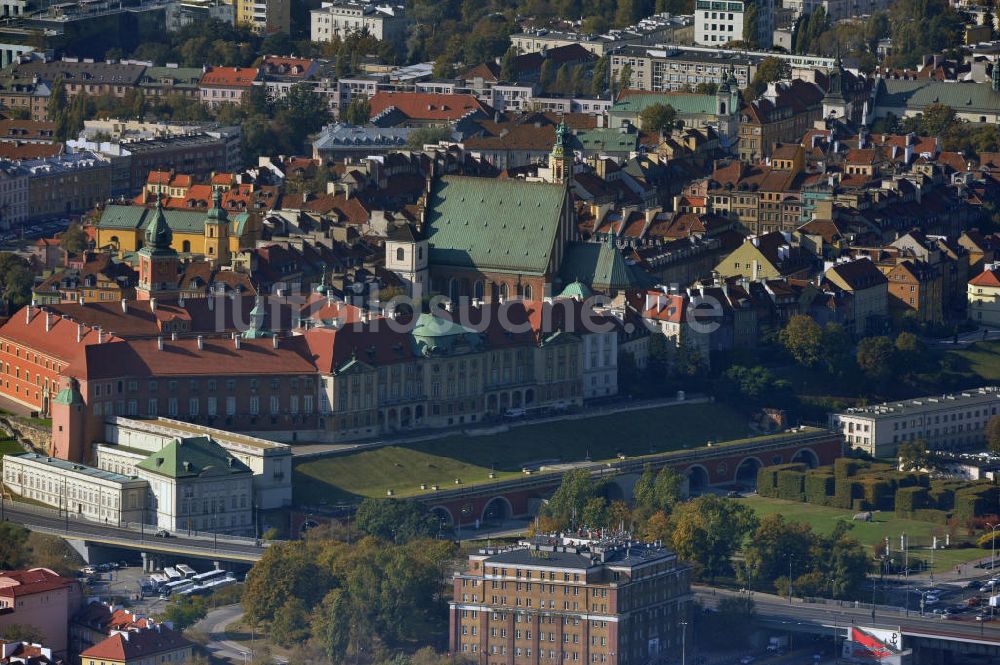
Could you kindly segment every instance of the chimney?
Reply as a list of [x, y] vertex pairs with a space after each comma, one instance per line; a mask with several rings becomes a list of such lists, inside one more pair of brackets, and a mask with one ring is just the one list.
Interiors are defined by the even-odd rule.
[[96, 327], [97, 339], [97, 343], [102, 345], [103, 341], [103, 331], [101, 327]]
[[31, 304], [30, 304], [25, 307], [26, 317], [25, 323], [28, 324], [31, 322], [33, 312], [33, 308]]
[[183, 296], [184, 295], [181, 295], [178, 300], [178, 302], [179, 306], [183, 308], [185, 305], [185, 300]]
[[214, 303], [215, 297], [214, 295], [210, 293], [207, 298], [209, 311], [213, 311], [214, 309]]
[[81, 342], [84, 335], [84, 328], [83, 324], [79, 323], [78, 322], [77, 329], [77, 343]]
[[176, 341], [177, 339], [177, 334], [176, 332], [172, 332], [171, 335], [171, 341]]
[[201, 334], [197, 338], [197, 345], [199, 350], [203, 350], [204, 348], [204, 338]]
[[123, 315], [128, 313], [128, 306], [127, 301], [124, 297], [121, 301], [121, 307]]
[[242, 340], [241, 336], [237, 334], [234, 338], [234, 345], [236, 350], [242, 349], [241, 348], [241, 340]]
[[47, 311], [45, 313], [45, 328], [46, 332], [50, 331], [52, 327], [52, 316], [51, 312]]
[[279, 347], [279, 339], [277, 335], [273, 335], [272, 340], [273, 348], [276, 349]]
[[157, 303], [157, 299], [155, 298], [150, 298], [149, 302], [150, 304], [150, 309], [151, 313], [156, 311]]
[[162, 351], [164, 347], [164, 341], [162, 336], [158, 336], [157, 339], [157, 350]]

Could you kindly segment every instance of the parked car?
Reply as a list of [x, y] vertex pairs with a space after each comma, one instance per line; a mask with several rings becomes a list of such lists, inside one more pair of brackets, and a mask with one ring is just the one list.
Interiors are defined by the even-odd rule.
[[986, 613], [981, 613], [976, 616], [976, 621], [987, 622], [993, 620], [993, 615]]
[[161, 529], [155, 533], [155, 537], [164, 538], [168, 538], [170, 537], [170, 533], [166, 530], [165, 529]]

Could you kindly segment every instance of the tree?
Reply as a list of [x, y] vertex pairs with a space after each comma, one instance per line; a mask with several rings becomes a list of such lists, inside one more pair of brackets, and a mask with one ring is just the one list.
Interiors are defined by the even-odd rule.
[[88, 240], [87, 236], [78, 224], [71, 224], [59, 237], [60, 247], [69, 254], [74, 255], [80, 254], [86, 247]]
[[453, 62], [449, 57], [442, 53], [434, 62], [432, 70], [432, 74], [435, 78], [448, 79], [453, 78], [455, 73], [455, 67]]
[[14, 523], [5, 521], [0, 523], [0, 570], [6, 570], [17, 569], [26, 563], [26, 544], [29, 533], [24, 527]]
[[596, 62], [592, 72], [591, 87], [591, 95], [595, 96], [600, 96], [608, 89], [610, 70], [610, 62], [607, 56], [602, 55]]
[[718, 90], [718, 84], [713, 82], [702, 82], [697, 84], [694, 89], [694, 92], [698, 94], [709, 95], [716, 95]]
[[31, 301], [31, 293], [34, 283], [34, 275], [27, 261], [19, 255], [4, 252], [0, 254], [0, 288], [2, 288], [2, 294], [8, 306], [8, 311], [23, 306]]
[[361, 97], [352, 98], [343, 114], [343, 118], [348, 124], [361, 126], [367, 124], [371, 115], [371, 108], [367, 98]]
[[645, 131], [664, 133], [669, 134], [674, 127], [676, 122], [676, 111], [670, 104], [656, 103], [645, 108], [640, 114], [640, 120], [641, 128]]
[[751, 588], [755, 581], [769, 582], [787, 573], [789, 562], [800, 571], [811, 569], [813, 561], [811, 552], [816, 542], [815, 536], [808, 525], [797, 522], [786, 521], [781, 514], [773, 514], [763, 517], [744, 551], [744, 556]]
[[280, 610], [274, 617], [271, 627], [270, 638], [278, 645], [287, 647], [307, 641], [309, 634], [309, 615], [303, 602], [299, 598], [293, 597], [287, 600]]
[[925, 135], [934, 136], [939, 136], [945, 133], [956, 120], [956, 113], [954, 109], [944, 104], [937, 103], [933, 103], [924, 108], [923, 112], [920, 119], [920, 129]]
[[899, 445], [898, 454], [901, 468], [905, 471], [912, 471], [927, 467], [929, 457], [926, 443], [921, 439], [916, 440], [906, 440]]
[[731, 557], [757, 525], [757, 519], [752, 509], [742, 504], [713, 495], [704, 495], [678, 505], [671, 520], [674, 528], [672, 536], [674, 549], [682, 559], [696, 563], [701, 569], [701, 574], [711, 580], [718, 576], [731, 572]]
[[872, 379], [878, 379], [886, 377], [892, 370], [892, 362], [894, 355], [895, 347], [891, 339], [885, 336], [876, 336], [861, 339], [858, 343], [856, 357], [859, 368]]
[[549, 58], [545, 58], [541, 66], [539, 76], [539, 82], [543, 90], [547, 91], [551, 90], [555, 80], [555, 64], [553, 60]]
[[842, 375], [851, 365], [853, 360], [851, 356], [852, 346], [850, 336], [839, 323], [829, 322], [823, 327], [822, 338], [823, 362], [829, 374]]
[[625, 63], [622, 67], [619, 73], [618, 90], [620, 92], [629, 89], [632, 84], [632, 69], [629, 63]]
[[361, 532], [390, 542], [403, 543], [416, 539], [430, 537], [438, 533], [440, 527], [438, 518], [422, 503], [410, 500], [399, 500], [366, 498], [358, 507], [355, 518], [357, 527]]
[[64, 141], [71, 137], [68, 132], [67, 124], [67, 114], [68, 104], [65, 84], [62, 78], [57, 78], [53, 84], [47, 104], [47, 116], [49, 120], [55, 124], [55, 133], [58, 140]]
[[10, 642], [26, 642], [34, 644], [42, 644], [46, 634], [40, 629], [32, 625], [14, 623], [10, 623], [4, 625], [0, 634], [0, 638]]
[[789, 319], [788, 323], [780, 333], [779, 338], [786, 349], [798, 363], [807, 367], [815, 366], [822, 357], [823, 347], [822, 341], [823, 330], [813, 318], [807, 315], [794, 315]]
[[[590, 506], [588, 510], [588, 502], [599, 495], [599, 487], [595, 484], [588, 471], [583, 469], [577, 469], [564, 474], [560, 485], [542, 509], [542, 514], [552, 519], [558, 529], [582, 525], [585, 512], [594, 513], [594, 506]], [[586, 526], [606, 526], [602, 524], [589, 524]]]
[[446, 127], [424, 127], [416, 129], [410, 133], [407, 139], [407, 148], [411, 150], [422, 150], [425, 144], [436, 144], [442, 141], [451, 140], [453, 135], [452, 130]]
[[751, 49], [755, 49], [759, 47], [758, 34], [758, 9], [756, 1], [749, 4], [744, 17], [742, 38], [747, 47]]
[[197, 596], [174, 596], [164, 608], [163, 618], [173, 624], [176, 629], [181, 631], [193, 625], [206, 616], [207, 612], [207, 606], [203, 597]]
[[506, 82], [511, 82], [516, 81], [517, 77], [516, 61], [518, 54], [518, 49], [512, 45], [505, 53], [501, 62], [500, 80]]
[[553, 88], [556, 92], [564, 94], [571, 92], [572, 83], [570, 69], [568, 63], [558, 67]]
[[[791, 76], [791, 69], [790, 65], [787, 61], [773, 56], [770, 56], [763, 59], [758, 66], [755, 74], [747, 89], [746, 99], [755, 99], [761, 95], [767, 88], [770, 83], [780, 80], [786, 79]], [[818, 9], [813, 13], [818, 13], [822, 9]]]
[[1000, 455], [1000, 416], [993, 416], [988, 423], [986, 431], [987, 448], [991, 453]]
[[256, 621], [270, 620], [292, 597], [299, 598], [309, 609], [317, 604], [332, 585], [332, 571], [318, 560], [321, 555], [327, 557], [336, 556], [338, 543], [316, 543], [308, 541], [273, 545], [266, 549], [262, 557], [247, 574], [241, 603], [248, 617]]

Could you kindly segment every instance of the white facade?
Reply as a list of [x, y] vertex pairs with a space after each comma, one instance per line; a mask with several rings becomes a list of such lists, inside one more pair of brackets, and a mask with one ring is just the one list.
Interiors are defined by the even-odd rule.
[[28, 175], [26, 171], [16, 166], [0, 169], [0, 228], [9, 229], [23, 225], [28, 220]]
[[985, 429], [990, 419], [998, 414], [1000, 407], [1000, 387], [991, 386], [955, 394], [924, 397], [905, 401], [855, 408], [830, 415], [830, 427], [843, 434], [849, 447], [860, 449], [875, 457], [891, 457], [896, 455], [900, 444], [907, 441], [924, 441], [930, 450], [980, 449], [985, 443]]
[[618, 338], [617, 331], [583, 335], [583, 342], [581, 346], [583, 373], [583, 397], [587, 399], [612, 396], [618, 394], [618, 370], [617, 366], [618, 352]]
[[253, 479], [250, 473], [238, 477], [228, 476], [187, 477], [177, 478], [159, 474], [140, 468], [135, 472], [148, 481], [154, 501], [150, 512], [155, 511], [155, 527], [175, 531], [196, 531], [226, 533], [234, 535], [254, 535]]
[[398, 275], [402, 281], [407, 285], [407, 296], [418, 299], [428, 292], [428, 263], [429, 251], [427, 241], [415, 239], [411, 240], [390, 238], [385, 242], [385, 263], [386, 269]]
[[[695, 43], [701, 45], [720, 46], [729, 42], [743, 40], [744, 24], [752, 2], [739, 0], [697, 0], [695, 8]], [[757, 6], [757, 40], [760, 47], [770, 47], [773, 33], [773, 0], [754, 0]]]
[[[137, 451], [149, 453], [157, 452], [179, 437], [204, 435], [210, 437], [224, 449], [249, 467], [253, 472], [254, 502], [259, 509], [268, 510], [290, 505], [292, 500], [292, 455], [290, 446], [272, 441], [164, 418], [145, 420], [114, 417], [108, 419], [105, 432], [106, 440], [110, 443]], [[111, 448], [115, 446], [103, 446], [100, 448]]]
[[91, 521], [113, 524], [137, 523], [142, 520], [144, 503], [148, 486], [146, 481], [135, 476], [119, 474], [32, 453], [4, 456], [3, 477], [4, 484], [11, 492]]
[[409, 23], [402, 6], [377, 5], [373, 3], [357, 2], [323, 2], [320, 8], [311, 10], [311, 40], [315, 42], [330, 42], [337, 38], [342, 39], [352, 33], [366, 30], [373, 36], [380, 40], [394, 40], [403, 35]]

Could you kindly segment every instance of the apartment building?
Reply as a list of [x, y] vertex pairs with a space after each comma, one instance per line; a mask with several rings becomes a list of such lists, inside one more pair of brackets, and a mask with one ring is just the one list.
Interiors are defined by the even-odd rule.
[[239, 106], [259, 77], [259, 70], [254, 67], [208, 67], [203, 75], [199, 85], [202, 103], [214, 108], [226, 103], [233, 104]]
[[960, 393], [924, 397], [900, 402], [889, 402], [871, 406], [851, 408], [829, 416], [830, 428], [842, 433], [849, 447], [863, 451], [875, 457], [891, 457], [897, 455], [899, 445], [904, 442], [922, 440], [930, 450], [976, 450], [984, 447], [986, 427], [991, 418], [997, 415], [1000, 404], [1000, 387], [990, 386]]
[[[46, 158], [17, 162], [16, 167], [27, 175], [27, 217], [28, 221], [53, 218], [83, 212], [104, 201], [111, 195], [112, 177], [112, 163], [93, 152], [83, 151]], [[10, 169], [14, 163], [2, 159], [0, 166], [7, 165]]]
[[148, 483], [136, 476], [128, 476], [34, 453], [4, 456], [3, 478], [5, 486], [12, 492], [22, 497], [65, 511], [78, 518], [118, 525], [129, 522], [136, 523], [142, 521]]
[[278, 33], [287, 34], [290, 30], [290, 16], [291, 0], [234, 0], [235, 12], [235, 21], [237, 25], [245, 25], [251, 28], [254, 32], [267, 35]]
[[671, 15], [668, 11], [644, 18], [634, 25], [623, 28], [610, 30], [602, 34], [591, 34], [542, 28], [530, 29], [510, 35], [511, 44], [522, 53], [527, 54], [544, 51], [554, 48], [576, 44], [599, 56], [605, 55], [620, 47], [631, 45], [673, 43], [691, 43], [694, 33], [691, 15]]
[[67, 655], [70, 618], [79, 610], [83, 596], [79, 581], [64, 577], [47, 568], [33, 568], [25, 570], [13, 570], [0, 572], [0, 634], [4, 634], [5, 628], [30, 626], [36, 628], [43, 644], [57, 655], [63, 657]]
[[350, 0], [338, 1], [332, 2], [322, 2], [320, 8], [311, 10], [311, 40], [315, 42], [330, 42], [336, 39], [342, 39], [352, 33], [365, 31], [380, 40], [397, 41], [403, 38], [411, 20], [406, 14], [404, 5], [377, 4], [372, 2]]
[[23, 225], [28, 219], [28, 172], [12, 163], [0, 163], [0, 228], [11, 229]]
[[748, 19], [752, 7], [756, 4], [757, 43], [760, 47], [768, 48], [772, 45], [773, 26], [773, 0], [698, 0], [695, 5], [695, 44], [717, 46], [731, 42], [744, 40], [745, 23]]
[[1000, 326], [1000, 272], [995, 264], [987, 264], [984, 270], [969, 281], [967, 287], [967, 295], [969, 318], [979, 324], [989, 326]]
[[450, 602], [449, 650], [482, 663], [609, 663], [631, 665], [674, 655], [681, 649], [690, 599], [690, 569], [659, 543], [633, 542], [629, 536], [605, 537], [587, 530], [570, 535], [540, 535], [511, 547], [484, 549], [470, 556], [467, 571], [454, 574], [454, 600]]

